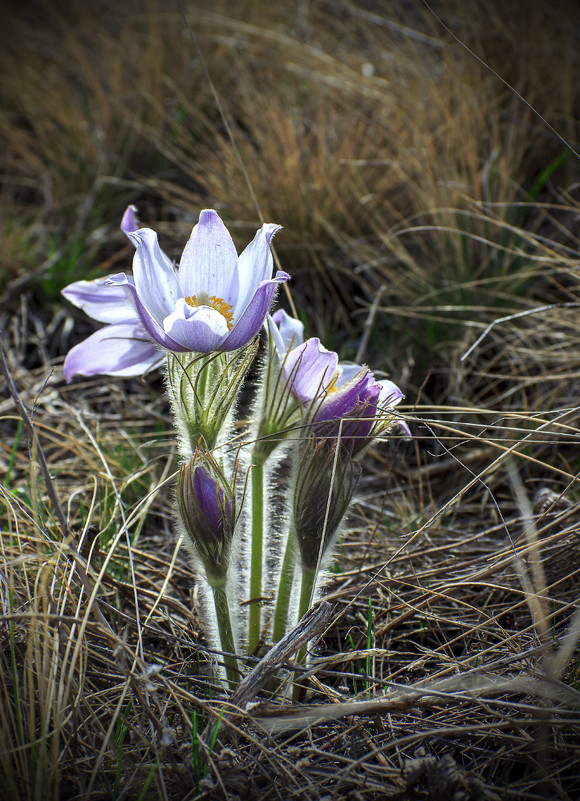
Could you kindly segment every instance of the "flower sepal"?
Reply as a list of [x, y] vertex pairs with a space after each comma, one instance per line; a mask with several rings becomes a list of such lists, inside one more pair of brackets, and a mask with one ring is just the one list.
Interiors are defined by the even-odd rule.
[[190, 457], [199, 445], [211, 450], [222, 440], [228, 429], [240, 388], [257, 351], [258, 339], [236, 352], [215, 352], [211, 354], [184, 354], [168, 353], [167, 360], [166, 383], [179, 437], [181, 455], [185, 458]]

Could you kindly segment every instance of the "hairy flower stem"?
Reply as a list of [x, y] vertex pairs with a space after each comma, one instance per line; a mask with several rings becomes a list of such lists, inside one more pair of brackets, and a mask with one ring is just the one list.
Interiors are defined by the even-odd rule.
[[254, 654], [258, 647], [261, 636], [261, 600], [263, 593], [263, 583], [262, 579], [263, 565], [264, 509], [264, 457], [254, 453], [253, 463], [251, 468], [252, 502], [252, 521], [250, 571], [250, 600], [248, 630], [248, 654]]
[[275, 643], [279, 642], [285, 635], [287, 627], [289, 607], [292, 592], [295, 567], [295, 548], [293, 530], [291, 529], [288, 534], [283, 560], [281, 565], [279, 582], [274, 613], [273, 622], [272, 641]]
[[234, 689], [239, 682], [240, 675], [238, 669], [237, 658], [232, 654], [236, 654], [236, 649], [232, 630], [229, 604], [225, 587], [226, 582], [224, 581], [214, 581], [210, 584], [213, 595], [220, 642], [222, 651], [227, 652], [224, 656], [224, 661], [226, 673], [230, 689]]
[[[298, 612], [298, 621], [302, 618], [310, 608], [312, 603], [318, 571], [305, 568], [303, 567]], [[305, 687], [295, 682], [293, 689], [293, 701], [302, 700], [305, 692]], [[302, 666], [305, 663], [306, 659], [307, 646], [304, 646], [297, 655], [297, 663]]]
[[317, 575], [317, 571], [305, 568], [302, 568], [302, 575], [300, 595], [298, 611], [298, 621], [302, 618], [311, 607]]

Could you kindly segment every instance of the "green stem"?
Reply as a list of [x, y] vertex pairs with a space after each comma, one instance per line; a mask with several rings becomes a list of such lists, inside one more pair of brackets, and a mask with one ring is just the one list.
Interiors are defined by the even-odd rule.
[[[314, 592], [317, 575], [317, 571], [303, 568], [298, 613], [298, 621], [302, 618], [310, 608]], [[305, 686], [295, 683], [293, 689], [293, 700], [297, 701], [302, 699], [306, 690]], [[305, 663], [306, 659], [307, 646], [305, 645], [297, 655], [297, 663], [302, 666]]]
[[291, 527], [289, 531], [280, 572], [280, 575], [273, 620], [272, 640], [275, 644], [282, 639], [286, 632], [288, 621], [288, 613], [293, 584], [295, 565], [295, 548], [293, 538], [293, 531]]
[[234, 655], [236, 651], [231, 624], [231, 619], [228, 600], [225, 587], [225, 581], [216, 581], [210, 585], [213, 593], [214, 603], [218, 627], [220, 643], [222, 651], [227, 652], [233, 656], [224, 655], [224, 660], [226, 672], [230, 689], [233, 689], [238, 684], [240, 676], [236, 657]]
[[252, 525], [250, 575], [250, 599], [248, 633], [248, 653], [253, 654], [257, 650], [261, 636], [261, 599], [263, 594], [262, 583], [263, 553], [264, 525], [264, 459], [255, 453], [252, 468]]
[[312, 601], [317, 574], [317, 571], [303, 568], [302, 573], [300, 596], [298, 614], [298, 620], [300, 620], [306, 613], [310, 609]]

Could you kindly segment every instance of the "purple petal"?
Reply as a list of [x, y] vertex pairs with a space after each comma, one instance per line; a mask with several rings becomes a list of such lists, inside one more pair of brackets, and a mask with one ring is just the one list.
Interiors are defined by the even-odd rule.
[[339, 391], [325, 399], [317, 412], [313, 426], [317, 436], [339, 440], [341, 445], [345, 449], [354, 457], [368, 444], [374, 429], [380, 390], [379, 386], [375, 381], [372, 385], [364, 387], [360, 381], [357, 386], [361, 391], [358, 398], [351, 387], [346, 391]]
[[272, 316], [268, 315], [266, 319], [266, 323], [269, 335], [272, 343], [280, 361], [282, 361], [287, 351], [284, 341], [276, 324]]
[[291, 349], [301, 345], [303, 341], [304, 327], [303, 323], [287, 314], [283, 309], [276, 311], [272, 318], [277, 327], [284, 349], [280, 351], [282, 356]]
[[315, 418], [317, 422], [321, 422], [351, 416], [358, 404], [374, 400], [374, 415], [380, 391], [372, 373], [368, 368], [364, 368], [357, 373], [357, 378], [325, 397], [316, 412]]
[[399, 403], [404, 397], [404, 395], [400, 389], [391, 381], [386, 379], [377, 382], [380, 388], [380, 394], [378, 402], [379, 407], [390, 407]]
[[218, 539], [222, 539], [224, 527], [224, 518], [229, 519], [233, 513], [231, 503], [216, 481], [204, 467], [198, 466], [194, 471], [192, 486], [194, 497], [194, 508], [197, 507], [199, 518], [198, 525], [204, 529], [205, 536], [212, 536]]
[[310, 338], [302, 345], [292, 350], [288, 353], [284, 362], [283, 371], [287, 380], [291, 382], [292, 390], [302, 403], [307, 403], [320, 396], [330, 383], [338, 365], [338, 357], [336, 353], [325, 349], [318, 338]]
[[290, 277], [287, 273], [279, 271], [274, 278], [261, 283], [246, 309], [241, 316], [235, 323], [233, 328], [226, 340], [222, 343], [221, 350], [235, 350], [249, 343], [262, 327], [277, 288], [278, 283], [285, 282]]
[[262, 226], [257, 232], [253, 240], [240, 255], [237, 265], [237, 270], [239, 285], [239, 294], [234, 309], [234, 317], [238, 316], [247, 306], [260, 283], [271, 278], [273, 269], [273, 259], [270, 247], [270, 243], [275, 233], [280, 230], [281, 226], [269, 223]]
[[127, 234], [137, 249], [133, 262], [133, 273], [136, 292], [142, 304], [159, 324], [169, 314], [173, 311], [176, 301], [180, 296], [179, 285], [173, 264], [160, 248], [157, 235], [152, 229], [144, 228]]
[[184, 297], [206, 295], [223, 299], [234, 308], [238, 295], [238, 282], [236, 273], [237, 261], [237, 253], [232, 238], [218, 214], [212, 210], [205, 210], [201, 212], [198, 224], [194, 227], [182, 255], [179, 270], [179, 278], [180, 294]]
[[182, 345], [186, 350], [207, 353], [218, 349], [225, 339], [228, 333], [227, 321], [219, 312], [209, 306], [191, 307], [183, 298], [176, 303], [175, 311], [164, 320], [164, 328], [168, 335], [174, 340]]
[[125, 211], [120, 226], [121, 229], [127, 236], [131, 233], [136, 232], [139, 227], [139, 224], [137, 218], [137, 208], [133, 205], [129, 205]]
[[140, 325], [118, 324], [104, 327], [70, 350], [65, 360], [64, 367], [65, 380], [69, 383], [76, 374], [90, 376], [101, 374], [120, 376], [139, 376], [162, 363], [164, 357], [150, 341], [144, 339]]
[[134, 306], [123, 288], [106, 284], [107, 278], [101, 278], [91, 281], [78, 281], [71, 284], [62, 290], [62, 295], [73, 304], [84, 311], [88, 315], [94, 319], [106, 323], [137, 323], [139, 318]]
[[149, 311], [142, 303], [137, 293], [136, 288], [131, 280], [124, 273], [108, 276], [107, 284], [111, 286], [122, 286], [136, 309], [143, 327], [152, 339], [160, 345], [168, 350], [176, 352], [185, 352], [189, 349], [167, 335], [161, 324], [151, 315]]

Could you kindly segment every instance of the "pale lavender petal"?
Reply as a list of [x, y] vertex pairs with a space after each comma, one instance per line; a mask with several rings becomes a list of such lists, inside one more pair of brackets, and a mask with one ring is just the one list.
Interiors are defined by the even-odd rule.
[[205, 210], [201, 212], [198, 224], [194, 228], [182, 254], [179, 270], [179, 278], [180, 294], [184, 297], [206, 295], [221, 298], [234, 307], [238, 296], [237, 261], [237, 253], [231, 236], [218, 214], [212, 210]]
[[125, 211], [121, 223], [120, 228], [127, 236], [131, 233], [136, 232], [139, 227], [137, 216], [137, 208], [133, 205], [129, 205]]
[[406, 437], [412, 438], [412, 433], [409, 426], [405, 420], [399, 418], [394, 421], [393, 425], [402, 428], [404, 432]]
[[132, 279], [128, 278], [124, 273], [108, 276], [107, 284], [111, 286], [122, 287], [133, 303], [142, 324], [145, 330], [155, 342], [168, 350], [176, 352], [187, 352], [189, 349], [167, 335], [161, 323], [156, 320], [142, 303], [137, 293]]
[[365, 370], [369, 369], [357, 364], [340, 363], [340, 375], [337, 381], [337, 387], [341, 387], [346, 384], [355, 379], [361, 370]]
[[62, 289], [62, 295], [74, 305], [83, 310], [88, 315], [94, 319], [106, 323], [137, 323], [139, 318], [134, 305], [123, 288], [105, 284], [108, 278], [101, 278], [91, 281], [82, 280], [73, 283]]
[[229, 351], [237, 349], [249, 343], [259, 331], [263, 324], [279, 283], [284, 282], [290, 277], [286, 272], [278, 271], [274, 279], [262, 282], [247, 307], [241, 316], [234, 324], [232, 331], [219, 349]]
[[180, 295], [179, 286], [175, 269], [172, 263], [159, 246], [157, 235], [152, 229], [144, 228], [128, 233], [129, 237], [137, 247], [133, 262], [133, 273], [136, 292], [142, 304], [159, 324], [169, 314], [173, 311], [176, 302]]
[[164, 358], [163, 354], [148, 340], [143, 339], [143, 333], [140, 325], [124, 324], [106, 326], [93, 334], [88, 338], [71, 349], [67, 355], [64, 365], [64, 376], [68, 384], [75, 375], [91, 376], [101, 374], [120, 376], [138, 376], [161, 364]]
[[377, 382], [380, 388], [380, 394], [378, 404], [381, 407], [389, 406], [394, 406], [400, 402], [404, 397], [404, 394], [392, 381], [384, 379]]
[[237, 272], [239, 284], [238, 296], [233, 308], [235, 318], [239, 316], [246, 308], [260, 283], [271, 278], [273, 269], [273, 259], [270, 247], [270, 243], [275, 233], [280, 230], [281, 226], [270, 223], [263, 225], [257, 232], [253, 240], [240, 255], [237, 265]]
[[275, 350], [280, 360], [283, 360], [287, 351], [284, 342], [277, 325], [276, 325], [272, 316], [268, 315], [266, 321], [268, 332]]
[[304, 326], [302, 322], [297, 319], [290, 316], [283, 309], [276, 311], [272, 318], [278, 328], [284, 347], [284, 353], [291, 349], [299, 346], [303, 343]]
[[174, 312], [166, 317], [163, 324], [166, 332], [174, 340], [178, 342], [188, 350], [205, 353], [220, 349], [228, 333], [227, 321], [219, 312], [209, 306], [191, 307], [183, 298], [177, 302]]
[[318, 338], [310, 338], [302, 345], [289, 352], [284, 363], [283, 371], [287, 380], [291, 382], [292, 390], [301, 402], [310, 402], [321, 395], [331, 382], [338, 364], [338, 357], [335, 352], [329, 351], [322, 346]]

